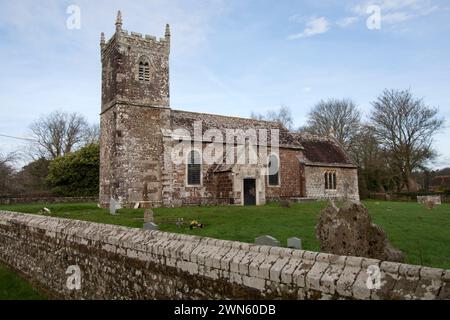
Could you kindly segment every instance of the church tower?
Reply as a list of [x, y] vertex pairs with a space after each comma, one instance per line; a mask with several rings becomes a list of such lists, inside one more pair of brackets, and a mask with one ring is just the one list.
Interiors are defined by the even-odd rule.
[[164, 37], [159, 39], [155, 37], [127, 31], [122, 29], [122, 16], [120, 10], [117, 15], [115, 33], [107, 43], [102, 32], [100, 44], [101, 48], [102, 78], [100, 156], [100, 191], [99, 200], [101, 205], [107, 207], [112, 197], [126, 207], [132, 207], [138, 202], [152, 206], [160, 206], [162, 199], [162, 174], [164, 146], [161, 129], [170, 128], [169, 73], [170, 29], [166, 26]]

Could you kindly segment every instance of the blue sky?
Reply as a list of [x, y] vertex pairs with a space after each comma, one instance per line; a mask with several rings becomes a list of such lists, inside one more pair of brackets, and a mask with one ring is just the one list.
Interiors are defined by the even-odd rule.
[[[440, 156], [432, 166], [436, 168], [450, 166], [450, 145], [447, 140], [450, 132], [450, 3], [445, 0], [370, 0], [366, 1], [326, 0], [283, 1], [253, 0], [126, 0], [38, 1], [26, 0], [14, 1], [0, 0], [0, 55], [1, 73], [0, 134], [29, 137], [28, 124], [39, 116], [57, 109], [82, 113], [93, 123], [99, 121], [100, 101], [100, 61], [99, 44], [100, 32], [104, 31], [108, 39], [114, 31], [114, 23], [117, 10], [122, 9], [124, 29], [163, 37], [165, 24], [170, 22], [172, 33], [172, 47], [170, 66], [171, 108], [248, 117], [252, 111], [262, 113], [282, 105], [290, 106], [297, 126], [304, 125], [309, 109], [321, 99], [350, 97], [355, 101], [366, 116], [370, 112], [371, 103], [384, 88], [411, 89], [417, 97], [424, 98], [427, 104], [438, 107], [441, 115], [446, 118], [446, 128], [435, 139], [435, 145]], [[366, 12], [367, 5], [378, 5], [381, 10], [381, 29], [370, 31], [365, 23], [370, 16]], [[74, 3], [81, 9], [81, 28], [73, 30], [66, 28], [67, 8]], [[0, 137], [0, 153], [26, 148], [22, 141]]]

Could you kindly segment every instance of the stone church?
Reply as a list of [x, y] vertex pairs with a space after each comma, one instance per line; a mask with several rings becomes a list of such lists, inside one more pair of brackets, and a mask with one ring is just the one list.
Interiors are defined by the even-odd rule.
[[[291, 132], [279, 123], [266, 121], [176, 110], [171, 109], [169, 91], [169, 60], [171, 36], [168, 24], [162, 38], [122, 30], [122, 16], [118, 12], [115, 34], [107, 42], [102, 32], [101, 41], [102, 80], [100, 179], [100, 204], [107, 207], [111, 199], [119, 201], [123, 207], [144, 207], [229, 204], [234, 205], [260, 205], [270, 201], [285, 199], [300, 201], [304, 199], [340, 198], [359, 199], [358, 188], [357, 168], [343, 149], [332, 137], [319, 137]], [[242, 147], [244, 156], [250, 153], [249, 147], [258, 152], [265, 149], [267, 154], [263, 161], [224, 161], [225, 157], [235, 159], [234, 151]], [[213, 139], [207, 133], [211, 131], [233, 131], [238, 138], [226, 141]], [[250, 143], [251, 139], [241, 138], [249, 132], [261, 134], [270, 130], [269, 138]], [[217, 162], [205, 163], [202, 153], [212, 145], [217, 147], [213, 153]], [[186, 161], [174, 161], [174, 149], [181, 141], [186, 142], [182, 153]], [[184, 136], [194, 134], [194, 139], [186, 140]], [[181, 136], [172, 133], [178, 130], [185, 133]]]

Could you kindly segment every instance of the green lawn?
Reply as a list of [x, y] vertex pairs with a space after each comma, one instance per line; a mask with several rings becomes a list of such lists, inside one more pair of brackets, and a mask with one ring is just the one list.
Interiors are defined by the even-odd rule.
[[30, 284], [15, 273], [0, 265], [0, 300], [41, 300], [46, 298], [33, 289]]
[[[319, 212], [326, 206], [326, 202], [308, 202], [310, 203], [295, 204], [290, 208], [282, 208], [277, 203], [259, 207], [239, 207], [235, 206], [213, 207], [160, 208], [154, 210], [156, 223], [160, 225], [161, 230], [175, 232], [198, 235], [230, 240], [237, 240], [252, 243], [257, 236], [269, 234], [277, 238], [285, 246], [287, 238], [295, 236], [302, 239], [304, 249], [311, 250], [319, 250], [319, 244], [315, 237], [314, 230]], [[406, 255], [406, 262], [410, 263], [450, 269], [450, 204], [444, 204], [431, 211], [416, 203], [364, 201], [372, 215], [374, 222], [384, 228], [393, 245], [403, 251]], [[52, 212], [51, 216], [69, 218], [134, 227], [142, 227], [144, 210], [123, 209], [119, 210], [120, 214], [115, 216], [109, 215], [108, 210], [97, 208], [96, 204], [52, 204], [46, 205]], [[37, 213], [44, 205], [40, 204], [32, 205], [22, 205], [0, 206], [0, 209], [22, 212]], [[204, 224], [204, 229], [189, 230], [187, 223], [194, 219]], [[183, 228], [177, 228], [175, 219], [183, 217], [186, 224]]]

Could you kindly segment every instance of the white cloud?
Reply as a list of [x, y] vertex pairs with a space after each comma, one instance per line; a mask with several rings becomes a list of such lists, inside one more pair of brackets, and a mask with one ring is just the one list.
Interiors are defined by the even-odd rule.
[[291, 16], [287, 19], [291, 22], [299, 23], [303, 23], [305, 20], [306, 19], [305, 16], [299, 14], [295, 14]]
[[312, 91], [312, 88], [310, 87], [304, 87], [303, 90], [305, 93], [308, 93]]
[[420, 17], [430, 15], [439, 9], [439, 6], [433, 4], [433, 0], [371, 0], [355, 6], [351, 8], [352, 12], [360, 16], [367, 16], [367, 8], [372, 5], [378, 5], [381, 9], [382, 21], [388, 24], [397, 24]]
[[375, 5], [380, 6], [382, 10], [391, 11], [403, 9], [412, 10], [422, 10], [431, 6], [432, 6], [430, 0], [370, 0], [363, 3], [354, 6], [352, 9], [353, 12], [360, 15], [365, 15], [368, 6]]
[[419, 9], [424, 7], [430, 5], [430, 1], [428, 0], [381, 0], [381, 5], [383, 9], [391, 10], [395, 10], [404, 8]]
[[306, 23], [306, 27], [303, 32], [295, 34], [290, 35], [287, 39], [292, 40], [309, 37], [320, 34], [326, 33], [329, 29], [329, 25], [330, 25], [328, 21], [325, 17], [320, 17], [318, 18], [312, 18]]
[[395, 13], [390, 13], [382, 15], [382, 22], [384, 22], [392, 24], [403, 22], [414, 18], [414, 15], [410, 14], [409, 14], [406, 12], [393, 12]]
[[354, 16], [350, 16], [352, 17], [346, 17], [339, 20], [336, 23], [339, 27], [344, 28], [349, 26], [353, 24], [359, 20], [359, 18]]

